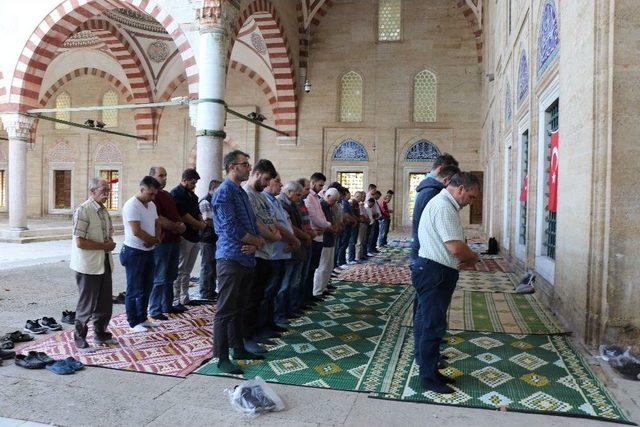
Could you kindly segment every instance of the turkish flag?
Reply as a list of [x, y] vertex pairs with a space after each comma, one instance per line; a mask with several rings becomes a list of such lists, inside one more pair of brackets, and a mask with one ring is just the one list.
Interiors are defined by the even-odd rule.
[[548, 182], [549, 188], [548, 210], [553, 213], [557, 212], [557, 200], [558, 178], [558, 152], [559, 136], [557, 131], [551, 134], [550, 151], [549, 184]]
[[521, 188], [520, 193], [520, 202], [525, 202], [527, 201], [528, 183], [528, 175], [525, 175], [523, 179]]
[[115, 184], [116, 184], [120, 181], [118, 180], [120, 179], [116, 178], [109, 181], [109, 183], [110, 185]]

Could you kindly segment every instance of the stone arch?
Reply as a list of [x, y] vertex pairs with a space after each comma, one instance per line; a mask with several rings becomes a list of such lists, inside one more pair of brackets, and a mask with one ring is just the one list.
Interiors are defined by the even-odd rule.
[[433, 161], [441, 154], [440, 150], [436, 145], [429, 141], [425, 139], [419, 139], [419, 140], [410, 145], [406, 150], [403, 156], [403, 161], [408, 162], [429, 162]]
[[18, 61], [12, 78], [9, 103], [9, 107], [22, 111], [38, 106], [39, 87], [42, 83], [43, 77], [48, 65], [55, 56], [56, 51], [66, 39], [81, 27], [83, 23], [108, 10], [125, 7], [148, 14], [164, 26], [178, 48], [186, 73], [189, 77], [190, 93], [197, 93], [197, 76], [195, 56], [187, 39], [179, 25], [174, 19], [153, 0], [113, 0], [109, 1], [95, 0], [64, 0], [47, 16], [40, 23], [28, 39]]
[[123, 156], [121, 151], [118, 146], [114, 143], [110, 141], [106, 141], [100, 143], [96, 149], [94, 160], [94, 164], [119, 164], [123, 163]]
[[559, 23], [556, 5], [554, 0], [545, 0], [542, 5], [539, 13], [537, 47], [537, 59], [536, 63], [537, 71], [537, 77], [540, 78], [558, 56], [560, 48], [559, 29]]
[[[274, 108], [276, 128], [288, 133], [290, 137], [297, 137], [297, 97], [293, 63], [291, 57], [291, 53], [285, 31], [275, 7], [269, 0], [254, 0], [242, 11], [234, 27], [234, 35], [238, 33], [248, 18], [252, 16], [256, 22], [266, 43], [267, 48], [276, 83], [276, 104]], [[230, 59], [235, 40], [231, 41], [226, 58]]]
[[5, 85], [4, 77], [2, 71], [0, 71], [0, 105], [7, 101], [5, 99], [7, 93]]
[[249, 67], [236, 61], [231, 60], [229, 67], [245, 75], [256, 83], [261, 89], [267, 98], [271, 107], [275, 116], [276, 113], [277, 99], [271, 88], [263, 78]]

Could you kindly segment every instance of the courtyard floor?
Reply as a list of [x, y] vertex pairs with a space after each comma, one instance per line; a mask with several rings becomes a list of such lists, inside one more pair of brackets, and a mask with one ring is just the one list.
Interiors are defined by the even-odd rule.
[[[57, 425], [159, 425], [238, 425], [242, 424], [314, 426], [345, 425], [379, 426], [387, 425], [443, 425], [510, 426], [514, 425], [577, 426], [606, 425], [601, 421], [564, 417], [506, 412], [370, 399], [366, 393], [361, 393], [274, 384], [273, 388], [288, 406], [285, 411], [265, 415], [253, 420], [242, 417], [232, 409], [223, 391], [237, 384], [238, 379], [197, 375], [178, 378], [92, 367], [68, 376], [59, 376], [45, 370], [31, 371], [15, 366], [12, 361], [4, 361], [0, 369], [0, 426], [30, 425], [26, 421]], [[0, 334], [22, 329], [26, 320], [50, 316], [60, 320], [62, 310], [75, 310], [77, 294], [73, 273], [68, 267], [68, 250], [70, 241], [23, 244], [0, 243]], [[634, 421], [640, 421], [640, 383], [621, 379], [606, 366], [583, 349], [583, 353], [594, 370]], [[117, 262], [114, 274], [114, 295], [125, 289], [124, 269]], [[114, 305], [114, 313], [124, 311], [124, 305]]]

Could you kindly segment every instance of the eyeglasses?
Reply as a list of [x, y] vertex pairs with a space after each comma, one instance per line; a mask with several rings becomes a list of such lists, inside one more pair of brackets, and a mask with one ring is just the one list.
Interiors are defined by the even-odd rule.
[[246, 167], [250, 167], [251, 165], [250, 163], [245, 161], [246, 162], [232, 163], [232, 165], [240, 165]]

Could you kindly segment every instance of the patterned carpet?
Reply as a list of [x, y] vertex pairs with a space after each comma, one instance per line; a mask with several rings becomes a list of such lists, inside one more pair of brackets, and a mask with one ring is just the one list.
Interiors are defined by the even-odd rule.
[[353, 266], [349, 269], [340, 274], [339, 279], [346, 281], [374, 283], [393, 284], [411, 284], [411, 274], [407, 266], [379, 265], [377, 264], [367, 263]]
[[557, 335], [519, 335], [450, 331], [443, 353], [448, 356], [449, 367], [441, 371], [456, 381], [454, 395], [443, 395], [426, 391], [419, 385], [418, 368], [413, 359], [413, 337], [409, 327], [402, 334], [398, 334], [396, 343], [401, 349], [397, 356], [387, 359], [388, 369], [380, 372], [368, 370], [362, 382], [370, 387], [365, 389], [374, 392], [370, 397], [377, 398], [469, 407], [584, 417], [629, 424], [633, 424], [613, 399], [566, 337]]
[[[131, 333], [124, 313], [114, 316], [111, 321], [109, 330], [121, 345], [110, 347], [100, 347], [100, 351], [87, 355], [78, 353], [73, 341], [73, 330], [66, 330], [29, 345], [20, 350], [25, 354], [30, 350], [41, 351], [58, 360], [72, 355], [86, 365], [180, 377], [184, 377], [199, 367], [203, 362], [211, 357], [212, 347], [212, 324], [215, 308], [211, 306], [191, 307], [186, 313], [172, 316], [170, 320], [161, 322], [161, 327], [151, 329], [146, 333]], [[91, 328], [88, 337], [93, 337]]]

